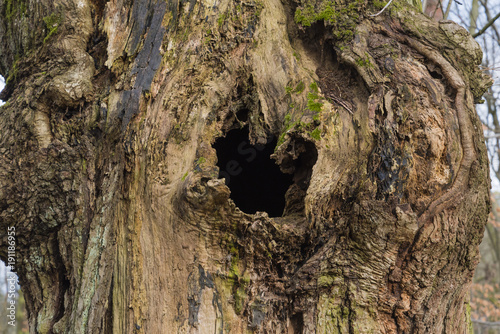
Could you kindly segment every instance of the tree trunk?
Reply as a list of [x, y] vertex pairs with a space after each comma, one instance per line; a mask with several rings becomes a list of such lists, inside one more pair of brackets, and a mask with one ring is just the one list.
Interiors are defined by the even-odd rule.
[[[492, 82], [477, 69], [483, 54], [468, 32], [451, 21], [433, 22], [403, 1], [395, 1], [381, 15], [373, 16], [385, 3], [357, 0], [281, 0], [218, 1], [110, 0], [0, 0], [1, 26], [0, 73], [9, 80], [0, 98], [8, 102], [0, 110], [0, 230], [16, 227], [17, 271], [26, 300], [31, 333], [463, 333], [469, 330], [468, 292], [490, 205], [488, 163], [481, 127], [473, 105]], [[2, 238], [0, 257], [7, 261], [7, 237]], [[265, 165], [270, 153], [279, 166]]]

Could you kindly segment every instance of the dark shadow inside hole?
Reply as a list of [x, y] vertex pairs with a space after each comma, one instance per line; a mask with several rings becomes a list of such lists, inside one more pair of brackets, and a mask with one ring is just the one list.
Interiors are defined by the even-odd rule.
[[443, 76], [441, 75], [442, 74], [436, 71], [430, 71], [430, 73], [431, 77], [435, 79], [442, 80], [443, 78]]
[[249, 112], [247, 109], [240, 109], [236, 114], [237, 119], [241, 122], [246, 122], [248, 120], [248, 116]]
[[79, 113], [79, 111], [75, 109], [66, 109], [66, 110], [63, 115], [63, 120], [66, 121], [70, 120], [72, 118]]
[[285, 194], [293, 181], [293, 176], [289, 174], [284, 174], [270, 157], [276, 145], [275, 137], [265, 145], [251, 145], [249, 141], [249, 131], [247, 126], [243, 128], [229, 131], [225, 138], [219, 138], [213, 146], [217, 150], [218, 166], [220, 170], [219, 177], [226, 179], [226, 183], [231, 191], [231, 198], [243, 212], [252, 214], [258, 211], [266, 211], [270, 217], [282, 217], [285, 206]]

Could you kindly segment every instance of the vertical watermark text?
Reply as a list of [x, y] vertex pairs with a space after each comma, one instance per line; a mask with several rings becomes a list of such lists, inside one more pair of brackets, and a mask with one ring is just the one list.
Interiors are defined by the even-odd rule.
[[16, 327], [16, 300], [17, 286], [18, 280], [16, 272], [16, 234], [14, 225], [7, 228], [7, 232], [8, 239], [7, 266], [8, 270], [7, 275], [7, 311], [8, 325]]

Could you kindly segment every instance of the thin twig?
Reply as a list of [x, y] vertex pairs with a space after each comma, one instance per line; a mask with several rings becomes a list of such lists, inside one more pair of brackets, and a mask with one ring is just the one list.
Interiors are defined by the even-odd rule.
[[[484, 0], [480, 0], [481, 4], [482, 4], [485, 11], [486, 17], [488, 21], [491, 20], [491, 16], [487, 3], [488, 2]], [[494, 31], [498, 42], [500, 43], [500, 34], [496, 26], [494, 24], [492, 27]]]
[[491, 327], [495, 327], [500, 326], [500, 322], [491, 322], [478, 320], [472, 319], [470, 320], [474, 323], [483, 325]]
[[437, 2], [436, 7], [434, 10], [434, 11], [430, 17], [433, 18], [434, 18], [434, 17], [439, 9], [441, 9], [442, 14], [443, 13], [441, 0], [438, 0], [438, 4]]
[[346, 102], [336, 97], [332, 94], [327, 94], [326, 97], [332, 100], [336, 103], [343, 107], [351, 114], [353, 114], [353, 113], [352, 109], [348, 106]]
[[471, 36], [474, 38], [475, 38], [483, 34], [500, 16], [500, 11], [496, 16], [491, 19], [481, 30]]
[[446, 10], [443, 15], [443, 19], [446, 20], [448, 17], [451, 7], [452, 4], [454, 0], [449, 0]]
[[375, 14], [370, 15], [368, 16], [375, 17], [379, 15], [391, 4], [393, 0], [390, 0], [383, 8], [382, 10]]

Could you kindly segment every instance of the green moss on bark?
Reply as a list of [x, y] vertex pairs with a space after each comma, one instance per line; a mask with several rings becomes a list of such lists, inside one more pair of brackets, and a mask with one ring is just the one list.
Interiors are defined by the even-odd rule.
[[26, 14], [26, 5], [25, 0], [6, 0], [5, 5], [5, 16], [8, 22], [9, 22], [16, 18]]
[[7, 84], [13, 81], [14, 79], [14, 82], [17, 78], [18, 71], [19, 55], [16, 55], [15, 60], [9, 72], [9, 76], [7, 77], [6, 82]]
[[319, 96], [319, 90], [317, 85], [314, 81], [310, 86], [310, 91], [308, 94], [307, 108], [311, 111], [317, 113], [321, 112], [323, 104], [324, 103], [320, 101], [323, 99]]
[[333, 34], [339, 40], [350, 40], [354, 35], [353, 31], [360, 19], [360, 15], [366, 8], [366, 0], [355, 0], [347, 4], [339, 4], [339, 2], [322, 0], [302, 0], [300, 5], [296, 9], [294, 17], [297, 24], [304, 28], [309, 27], [316, 22], [323, 21], [326, 25], [330, 27]]
[[61, 15], [57, 13], [54, 13], [50, 15], [43, 18], [43, 20], [46, 26], [47, 32], [46, 37], [45, 37], [43, 42], [46, 43], [51, 37], [57, 33], [59, 25], [61, 24]]

